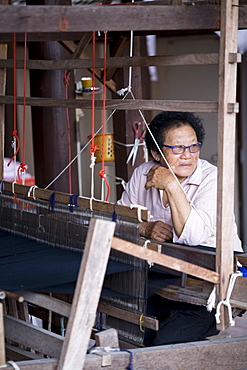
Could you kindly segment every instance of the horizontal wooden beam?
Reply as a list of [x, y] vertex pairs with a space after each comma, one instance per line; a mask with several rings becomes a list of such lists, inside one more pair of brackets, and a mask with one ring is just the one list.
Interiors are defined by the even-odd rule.
[[[159, 329], [159, 321], [154, 318], [149, 317], [145, 315], [141, 316], [140, 318], [140, 314], [139, 314], [125, 310], [115, 307], [100, 303], [98, 307], [98, 311], [102, 313], [106, 314], [112, 317], [118, 318], [118, 319], [130, 322], [140, 326], [146, 327], [156, 331]], [[140, 321], [141, 318], [141, 322]]]
[[[189, 101], [167, 100], [143, 100], [135, 99], [137, 100], [127, 99], [124, 100], [120, 99], [106, 100], [106, 109], [113, 110], [146, 110], [181, 111], [203, 113], [218, 113], [218, 102]], [[92, 109], [92, 104], [91, 100], [81, 99], [62, 99], [48, 98], [26, 97], [26, 105], [29, 106], [52, 107], [76, 108], [87, 109]], [[0, 104], [13, 104], [14, 100], [13, 96], [0, 95]], [[95, 109], [102, 109], [102, 100], [95, 100]], [[23, 97], [17, 97], [16, 101], [18, 105], [23, 105], [24, 101]]]
[[[132, 357], [132, 368], [141, 368], [142, 370], [159, 369], [162, 362], [168, 368], [178, 369], [182, 366], [183, 370], [189, 370], [197, 368], [199, 363], [201, 368], [215, 368], [216, 366], [224, 368], [225, 370], [240, 369], [245, 369], [247, 361], [247, 337], [241, 337], [237, 338], [227, 338], [202, 341], [190, 343], [184, 343], [161, 346], [131, 349]], [[57, 367], [57, 359], [41, 359], [43, 360], [21, 361], [16, 363], [21, 370], [55, 370]], [[109, 370], [117, 369], [124, 370], [130, 364], [130, 353], [121, 350], [116, 352], [110, 352], [111, 358], [111, 365], [106, 368]], [[87, 354], [85, 360], [84, 369], [91, 370], [101, 370], [101, 356], [94, 354]], [[5, 369], [9, 370], [13, 369], [12, 365], [6, 364]]]
[[20, 294], [25, 300], [26, 301], [30, 303], [46, 309], [65, 317], [69, 317], [70, 312], [71, 308], [71, 304], [48, 295], [33, 292], [25, 291], [21, 291], [16, 294]]
[[[152, 66], [179, 66], [212, 65], [218, 65], [218, 53], [212, 53], [210, 54], [192, 54], [165, 56], [151, 56], [115, 57], [108, 58], [106, 62], [107, 68], [120, 68], [133, 66], [139, 66], [143, 67]], [[26, 65], [27, 69], [48, 70], [56, 70], [79, 69], [88, 69], [92, 68], [92, 59], [71, 59], [67, 60], [27, 60]], [[7, 68], [12, 69], [14, 66], [14, 59], [0, 59], [0, 68]], [[104, 68], [104, 59], [95, 59], [95, 68]], [[24, 65], [24, 60], [16, 60], [16, 65], [17, 69], [23, 69]]]
[[[65, 317], [69, 317], [71, 308], [71, 304], [60, 300], [56, 298], [48, 296], [48, 295], [25, 291], [21, 291], [16, 294], [19, 294], [28, 302], [56, 313], [60, 315]], [[140, 314], [137, 314], [101, 303], [100, 303], [98, 307], [98, 311], [113, 317], [140, 325]], [[154, 330], [158, 330], [158, 320], [147, 316], [143, 315], [142, 322], [142, 327], [147, 327]]]
[[5, 337], [10, 340], [24, 345], [46, 355], [57, 358], [59, 357], [62, 346], [64, 339], [64, 337], [35, 326], [24, 321], [4, 314], [4, 319]]
[[110, 31], [149, 30], [219, 30], [220, 24], [219, 9], [215, 6], [204, 6], [198, 7], [194, 6], [148, 5], [148, 12], [146, 6], [131, 5], [125, 6], [60, 6], [0, 6], [0, 33], [6, 33], [15, 32], [17, 33], [28, 32], [71, 32]]
[[[90, 202], [93, 210], [113, 214], [114, 210], [120, 216], [138, 219], [138, 209], [136, 208], [131, 209], [128, 207], [114, 204], [109, 202], [105, 202], [93, 199], [91, 203], [89, 198], [78, 196], [78, 206], [90, 209]], [[12, 183], [4, 181], [4, 191], [14, 194], [12, 193], [12, 189], [16, 195], [22, 195], [27, 196], [30, 189], [30, 186], [19, 184], [14, 184], [14, 188]], [[35, 198], [49, 201], [52, 194], [54, 190], [48, 190], [40, 188], [35, 189]], [[70, 204], [70, 195], [66, 193], [56, 192], [56, 202], [64, 204]], [[142, 209], [141, 212], [141, 217], [143, 221], [149, 221], [150, 215], [150, 211]], [[32, 191], [31, 195], [33, 196], [34, 194]]]
[[178, 271], [183, 272], [202, 279], [214, 283], [219, 283], [219, 275], [218, 273], [182, 260], [156, 252], [127, 241], [114, 237], [112, 244], [112, 248], [118, 251], [143, 259], [154, 262], [159, 265]]

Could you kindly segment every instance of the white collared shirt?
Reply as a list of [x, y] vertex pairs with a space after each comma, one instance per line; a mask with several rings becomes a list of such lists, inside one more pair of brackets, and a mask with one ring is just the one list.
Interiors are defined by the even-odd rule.
[[[179, 238], [173, 229], [173, 242], [189, 245], [204, 245], [212, 247], [216, 247], [216, 216], [217, 194], [217, 168], [205, 160], [198, 159], [197, 167], [195, 171], [182, 182], [181, 185], [192, 207], [192, 209], [181, 234]], [[162, 200], [163, 191], [153, 187], [148, 190], [145, 189], [146, 175], [152, 166], [157, 166], [157, 162], [152, 161], [142, 164], [136, 168], [121, 197], [117, 204], [128, 206], [132, 204], [146, 207], [150, 212], [152, 216], [152, 221], [162, 221], [172, 226], [172, 222], [170, 206], [164, 206]], [[234, 251], [242, 251], [241, 242], [237, 234], [237, 228], [234, 221]]]

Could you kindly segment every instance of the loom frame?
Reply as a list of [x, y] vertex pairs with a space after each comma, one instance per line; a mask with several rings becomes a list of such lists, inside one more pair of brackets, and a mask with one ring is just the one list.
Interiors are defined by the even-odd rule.
[[[97, 21], [97, 29], [113, 31], [127, 31], [133, 29], [139, 32], [156, 31], [163, 32], [169, 30], [187, 30], [190, 23], [190, 29], [220, 29], [223, 36], [222, 38], [219, 62], [220, 66], [220, 88], [218, 109], [215, 103], [206, 104], [198, 103], [194, 104], [192, 110], [203, 111], [218, 111], [220, 116], [219, 125], [219, 141], [221, 158], [219, 164], [219, 187], [218, 196], [219, 210], [217, 215], [219, 220], [216, 253], [216, 270], [220, 275], [218, 298], [220, 300], [225, 298], [229, 277], [233, 269], [233, 259], [231, 235], [231, 221], [227, 216], [233, 212], [233, 198], [234, 186], [233, 179], [229, 178], [229, 174], [234, 173], [234, 164], [232, 160], [235, 145], [233, 141], [227, 143], [227, 137], [235, 138], [235, 115], [238, 111], [236, 100], [236, 91], [229, 88], [229, 80], [233, 79], [236, 85], [236, 63], [239, 59], [236, 50], [236, 29], [241, 28], [246, 28], [246, 5], [239, 7], [239, 22], [237, 18], [238, 3], [234, 2], [234, 11], [230, 10], [231, 2], [227, 0], [222, 2], [221, 22], [218, 13], [214, 6], [202, 7], [200, 9], [183, 7], [181, 15], [179, 8], [172, 6], [162, 8], [158, 6], [149, 4], [149, 15], [147, 19], [147, 13], [144, 6], [138, 7], [138, 11], [132, 7], [119, 7], [113, 11], [112, 7], [99, 7], [93, 13], [90, 7], [75, 10], [71, 7], [58, 7], [44, 6], [39, 9], [30, 6], [22, 7], [0, 6], [2, 16], [0, 20], [0, 30], [3, 43], [8, 39], [8, 32], [16, 32], [15, 23], [18, 19], [18, 33], [25, 32], [30, 32], [34, 38], [47, 37], [47, 32], [51, 32], [54, 39], [69, 39], [74, 37], [73, 32], [87, 32], [95, 30], [92, 20]], [[193, 348], [200, 349], [205, 346], [208, 358], [208, 352], [217, 348], [217, 357], [220, 346], [224, 347], [220, 357], [222, 361], [230, 359], [225, 354], [234, 350], [236, 355], [234, 366], [239, 367], [241, 361], [246, 360], [241, 357], [243, 346], [246, 346], [247, 338], [236, 340], [225, 340], [221, 342], [193, 345], [162, 346], [157, 349], [132, 350], [140, 360], [141, 355], [153, 362], [159, 353], [162, 358], [167, 357], [167, 353], [171, 353], [172, 358], [177, 348], [181, 359], [181, 350], [184, 354], [187, 362], [192, 362], [188, 359], [193, 354], [194, 360], [199, 358], [195, 354]], [[150, 107], [160, 109], [190, 109], [191, 102], [169, 102], [165, 105], [155, 102], [136, 101], [124, 103], [120, 109], [141, 109]], [[11, 97], [4, 96], [4, 88], [6, 80], [5, 67], [11, 68], [11, 61], [0, 64], [0, 80], [2, 88], [0, 100], [0, 122], [1, 138], [4, 138], [4, 105], [14, 101]], [[58, 32], [57, 17], [65, 12], [68, 17], [73, 16], [75, 20], [71, 32], [65, 33]], [[22, 368], [31, 368], [42, 369], [56, 368], [57, 364], [56, 360], [46, 360], [41, 363], [17, 364]], [[116, 360], [119, 368], [128, 365], [128, 354], [112, 354], [112, 359]], [[86, 360], [86, 368], [101, 368], [100, 359], [90, 354]], [[74, 102], [56, 101], [51, 99], [50, 103], [65, 107], [68, 103], [73, 107], [87, 107], [87, 102]], [[44, 27], [43, 19], [37, 35], [37, 29], [41, 19], [34, 18], [37, 10], [49, 15]], [[7, 59], [6, 42], [0, 45], [0, 55], [2, 59]], [[29, 98], [26, 104], [47, 104], [48, 102]], [[220, 329], [228, 328], [227, 318], [222, 311], [223, 322]], [[224, 192], [226, 188], [230, 189], [231, 198], [229, 203]], [[175, 13], [180, 22], [171, 24]], [[3, 148], [0, 152], [0, 159], [3, 163]], [[233, 45], [227, 44], [229, 39], [233, 39]], [[18, 98], [17, 103], [23, 104], [22, 98]], [[239, 292], [246, 286], [244, 280]], [[239, 341], [242, 345], [241, 353], [239, 349]], [[120, 364], [123, 358], [125, 362], [124, 366]], [[114, 107], [110, 101], [108, 107]], [[3, 172], [1, 168], [0, 174], [3, 178]], [[7, 0], [0, 3], [7, 4]], [[224, 350], [230, 346], [231, 350]], [[154, 64], [154, 58], [150, 63]], [[231, 158], [227, 153], [231, 153]], [[174, 359], [169, 362], [174, 363]], [[6, 368], [11, 368], [8, 364]], [[85, 21], [90, 20], [89, 24]]]

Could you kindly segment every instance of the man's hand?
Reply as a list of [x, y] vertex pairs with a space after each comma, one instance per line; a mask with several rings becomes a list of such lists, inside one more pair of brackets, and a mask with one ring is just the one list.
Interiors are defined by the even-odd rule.
[[161, 221], [157, 221], [153, 222], [142, 222], [140, 225], [140, 234], [146, 238], [158, 241], [162, 241], [171, 240], [173, 236], [172, 227], [169, 225]]

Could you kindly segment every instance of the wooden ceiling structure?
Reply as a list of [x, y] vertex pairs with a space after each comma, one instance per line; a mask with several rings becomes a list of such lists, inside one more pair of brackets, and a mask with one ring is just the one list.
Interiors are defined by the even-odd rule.
[[[218, 113], [218, 148], [219, 156], [218, 193], [216, 267], [213, 273], [218, 285], [218, 301], [224, 300], [226, 296], [230, 277], [234, 269], [233, 250], [233, 214], [234, 194], [235, 122], [238, 105], [236, 101], [236, 83], [237, 64], [240, 60], [237, 50], [237, 30], [247, 28], [247, 6], [234, 0], [221, 1], [221, 5], [185, 2], [180, 5], [165, 5], [155, 2], [136, 3], [127, 5], [85, 6], [15, 6], [7, 5], [8, 1], [0, 0], [0, 7], [0, 90], [0, 119], [1, 141], [0, 160], [1, 164], [0, 177], [3, 178], [3, 168], [4, 108], [5, 104], [13, 104], [13, 97], [5, 95], [6, 68], [13, 68], [13, 61], [7, 59], [7, 43], [12, 40], [12, 34], [16, 32], [18, 41], [23, 41], [23, 33], [27, 33], [29, 41], [44, 40], [55, 40], [64, 44], [72, 53], [71, 60], [55, 61], [27, 61], [27, 69], [54, 69], [67, 70], [81, 68], [91, 69], [92, 60], [83, 53], [92, 31], [109, 31], [120, 37], [131, 30], [137, 35], [194, 32], [206, 32], [221, 31], [219, 54], [145, 57], [141, 56], [131, 57], [121, 56], [121, 48], [107, 60], [108, 76], [107, 87], [115, 93], [116, 89], [112, 76], [113, 69], [131, 66], [168, 65], [180, 65], [219, 64], [219, 102], [158, 101], [143, 99], [129, 100], [113, 99], [106, 102], [107, 109], [117, 109], [121, 111], [154, 110], [168, 110]], [[241, 368], [247, 360], [243, 355], [247, 342], [246, 337], [241, 340], [205, 343], [194, 346], [163, 346], [153, 349], [137, 349], [132, 352], [135, 359], [134, 368], [149, 369], [159, 362], [166, 362], [175, 367], [176, 356], [184, 364], [183, 369], [191, 369], [198, 362], [205, 364], [211, 355], [216, 362], [216, 355], [226, 367], [233, 350], [235, 364], [231, 363], [231, 368]], [[102, 365], [100, 356], [84, 355], [81, 363], [79, 357], [80, 349], [70, 347], [76, 342], [78, 331], [73, 338], [73, 332], [77, 317], [86, 303], [80, 301], [78, 292], [74, 305], [69, 336], [63, 349], [60, 360], [53, 360], [18, 362], [19, 369], [68, 369], [70, 359], [75, 357], [78, 365], [72, 369], [81, 369], [85, 360], [84, 369], [99, 369]], [[42, 99], [31, 97], [26, 99], [26, 104], [32, 106], [46, 106], [91, 109], [91, 101], [71, 99]], [[128, 364], [129, 355], [123, 352], [110, 354], [112, 362], [109, 368], [125, 369]], [[228, 327], [229, 321], [226, 308], [222, 306], [220, 330]], [[96, 68], [103, 68], [103, 60], [97, 59]], [[92, 321], [89, 317], [85, 324], [88, 332]], [[17, 97], [17, 104], [23, 104], [23, 97]], [[18, 61], [18, 67], [23, 67], [22, 61]], [[101, 108], [101, 102], [97, 102], [96, 108]], [[110, 246], [106, 243], [106, 249]]]

